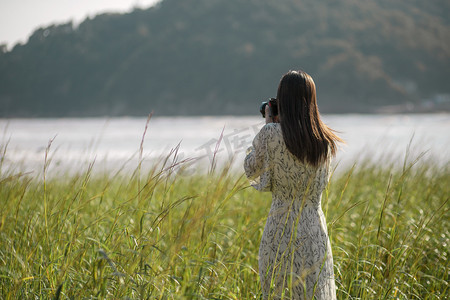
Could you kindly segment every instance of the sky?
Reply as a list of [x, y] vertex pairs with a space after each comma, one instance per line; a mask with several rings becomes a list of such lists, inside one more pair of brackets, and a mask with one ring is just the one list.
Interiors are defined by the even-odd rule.
[[0, 0], [0, 44], [6, 44], [9, 50], [18, 42], [25, 43], [35, 29], [57, 23], [58, 24], [65, 23], [71, 20], [76, 24], [80, 23], [88, 16], [92, 17], [99, 13], [110, 12], [126, 12], [130, 11], [135, 7], [146, 8], [153, 5], [161, 0]]

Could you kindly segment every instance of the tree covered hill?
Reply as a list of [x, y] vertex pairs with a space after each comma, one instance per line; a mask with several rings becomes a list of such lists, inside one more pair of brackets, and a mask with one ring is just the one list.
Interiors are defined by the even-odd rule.
[[25, 45], [17, 45], [10, 51], [0, 51], [0, 117], [21, 116], [57, 116], [146, 115], [152, 110], [158, 115], [181, 115], [256, 114], [260, 101], [275, 95], [280, 76], [290, 69], [303, 69], [312, 75], [318, 88], [318, 99], [321, 112], [372, 112], [383, 106], [416, 103], [444, 94], [450, 94], [450, 26], [449, 22], [450, 2], [445, 0], [378, 0], [368, 1], [346, 0], [164, 0], [157, 5], [146, 10], [138, 9], [126, 14], [103, 14], [84, 21], [76, 27], [69, 23], [37, 29]]

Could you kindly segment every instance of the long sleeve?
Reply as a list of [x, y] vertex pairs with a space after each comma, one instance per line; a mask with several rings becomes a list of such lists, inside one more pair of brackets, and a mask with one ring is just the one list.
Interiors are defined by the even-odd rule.
[[246, 175], [250, 180], [251, 185], [256, 189], [262, 191], [271, 191], [271, 174], [272, 172], [271, 167], [272, 161], [270, 148], [268, 146], [270, 137], [274, 131], [271, 123], [265, 125], [255, 137], [252, 143], [252, 146], [247, 149], [247, 154], [244, 161], [244, 168]]

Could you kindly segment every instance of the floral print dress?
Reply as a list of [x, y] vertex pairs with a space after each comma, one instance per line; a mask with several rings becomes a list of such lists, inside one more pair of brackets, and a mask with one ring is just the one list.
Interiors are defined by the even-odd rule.
[[259, 252], [259, 272], [263, 297], [265, 299], [316, 299], [331, 300], [336, 299], [336, 292], [334, 276], [332, 252], [327, 230], [325, 217], [321, 208], [321, 195], [328, 182], [331, 154], [325, 163], [318, 167], [299, 161], [286, 147], [283, 138], [280, 123], [270, 123], [265, 125], [255, 137], [244, 161], [244, 168], [247, 176], [251, 181], [252, 186], [259, 191], [272, 191], [272, 203], [261, 240]]

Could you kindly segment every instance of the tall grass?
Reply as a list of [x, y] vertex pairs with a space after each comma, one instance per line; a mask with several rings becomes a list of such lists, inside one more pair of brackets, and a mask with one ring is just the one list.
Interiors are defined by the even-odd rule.
[[[261, 298], [257, 265], [259, 242], [270, 205], [270, 194], [258, 192], [249, 187], [243, 175], [226, 168], [213, 168], [207, 173], [186, 174], [189, 161], [178, 161], [176, 149], [149, 170], [137, 167], [136, 172], [93, 173], [94, 163], [85, 166], [85, 170], [75, 175], [47, 176], [50, 155], [46, 159], [42, 176], [33, 176], [9, 169], [0, 169], [0, 299], [54, 298], [59, 299], [107, 299], [257, 299]], [[322, 207], [327, 217], [334, 258], [338, 299], [449, 299], [449, 212], [450, 178], [448, 165], [440, 166], [423, 158], [417, 163], [406, 158], [403, 168], [399, 168], [362, 162], [333, 176], [322, 200]], [[2, 159], [8, 154], [4, 145]]]

